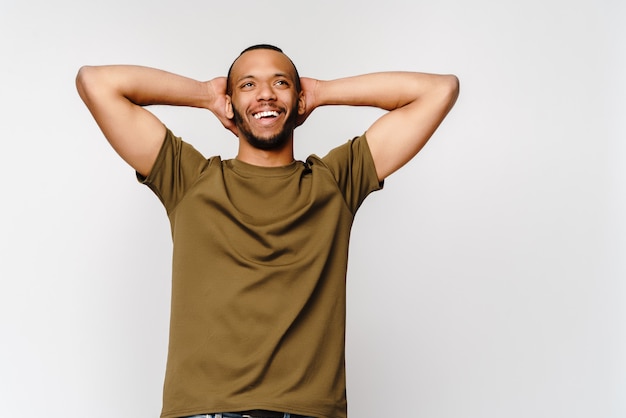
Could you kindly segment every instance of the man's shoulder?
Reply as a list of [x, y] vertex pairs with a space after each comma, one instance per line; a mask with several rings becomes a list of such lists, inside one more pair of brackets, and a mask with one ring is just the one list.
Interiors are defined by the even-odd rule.
[[307, 163], [310, 161], [314, 163], [321, 164], [327, 166], [331, 166], [338, 162], [343, 162], [354, 158], [354, 152], [361, 153], [364, 148], [369, 151], [365, 135], [356, 136], [331, 149], [322, 157], [320, 157], [316, 154], [310, 155], [307, 159]]

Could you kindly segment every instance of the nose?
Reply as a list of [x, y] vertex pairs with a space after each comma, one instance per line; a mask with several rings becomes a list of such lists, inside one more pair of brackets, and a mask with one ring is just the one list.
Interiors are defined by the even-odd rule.
[[271, 84], [272, 83], [261, 83], [257, 91], [257, 100], [262, 101], [275, 100], [276, 96], [273, 88]]

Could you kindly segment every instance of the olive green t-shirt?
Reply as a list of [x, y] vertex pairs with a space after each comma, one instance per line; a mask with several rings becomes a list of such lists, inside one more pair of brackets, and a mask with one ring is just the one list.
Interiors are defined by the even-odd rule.
[[156, 194], [164, 205], [170, 221], [173, 240], [173, 264], [170, 339], [164, 388], [162, 418], [171, 418], [198, 414], [257, 409], [274, 410], [322, 418], [341, 418], [346, 416], [344, 353], [345, 317], [345, 283], [350, 230], [357, 209], [368, 194], [381, 188], [365, 136], [354, 139], [336, 148], [323, 158], [311, 156], [305, 162], [297, 161], [283, 167], [258, 167], [233, 159], [207, 158], [168, 131], [150, 176], [143, 180]]

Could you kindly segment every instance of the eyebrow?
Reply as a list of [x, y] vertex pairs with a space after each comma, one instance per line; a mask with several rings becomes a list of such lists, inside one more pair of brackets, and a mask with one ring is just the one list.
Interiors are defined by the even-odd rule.
[[[251, 75], [246, 75], [239, 78], [235, 81], [238, 83], [244, 80], [249, 79], [256, 79], [259, 77], [249, 74]], [[272, 76], [275, 77], [283, 77], [292, 80], [292, 78], [286, 73], [276, 73]]]

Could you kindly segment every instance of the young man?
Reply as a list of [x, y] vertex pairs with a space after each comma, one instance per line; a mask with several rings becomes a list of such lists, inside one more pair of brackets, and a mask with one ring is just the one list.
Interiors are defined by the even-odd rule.
[[[454, 76], [404, 72], [376, 73], [329, 81], [300, 78], [293, 63], [281, 50], [270, 45], [259, 45], [246, 49], [234, 62], [227, 76], [201, 82], [151, 68], [131, 66], [82, 67], [77, 75], [77, 89], [111, 146], [138, 172], [138, 178], [153, 190], [165, 206], [171, 224], [173, 247], [172, 305], [169, 348], [164, 391], [163, 418], [185, 417], [203, 414], [218, 417], [295, 417], [346, 418], [344, 355], [345, 308], [345, 280], [350, 229], [357, 209], [370, 192], [380, 189], [385, 178], [409, 161], [424, 145], [452, 107], [458, 95], [458, 80]], [[294, 161], [293, 132], [316, 107], [330, 105], [373, 106], [389, 110], [362, 135], [336, 148], [323, 158], [312, 156], [305, 161]], [[227, 161], [214, 156], [208, 160], [176, 136], [143, 106], [155, 104], [208, 108], [239, 140], [238, 156]]]

